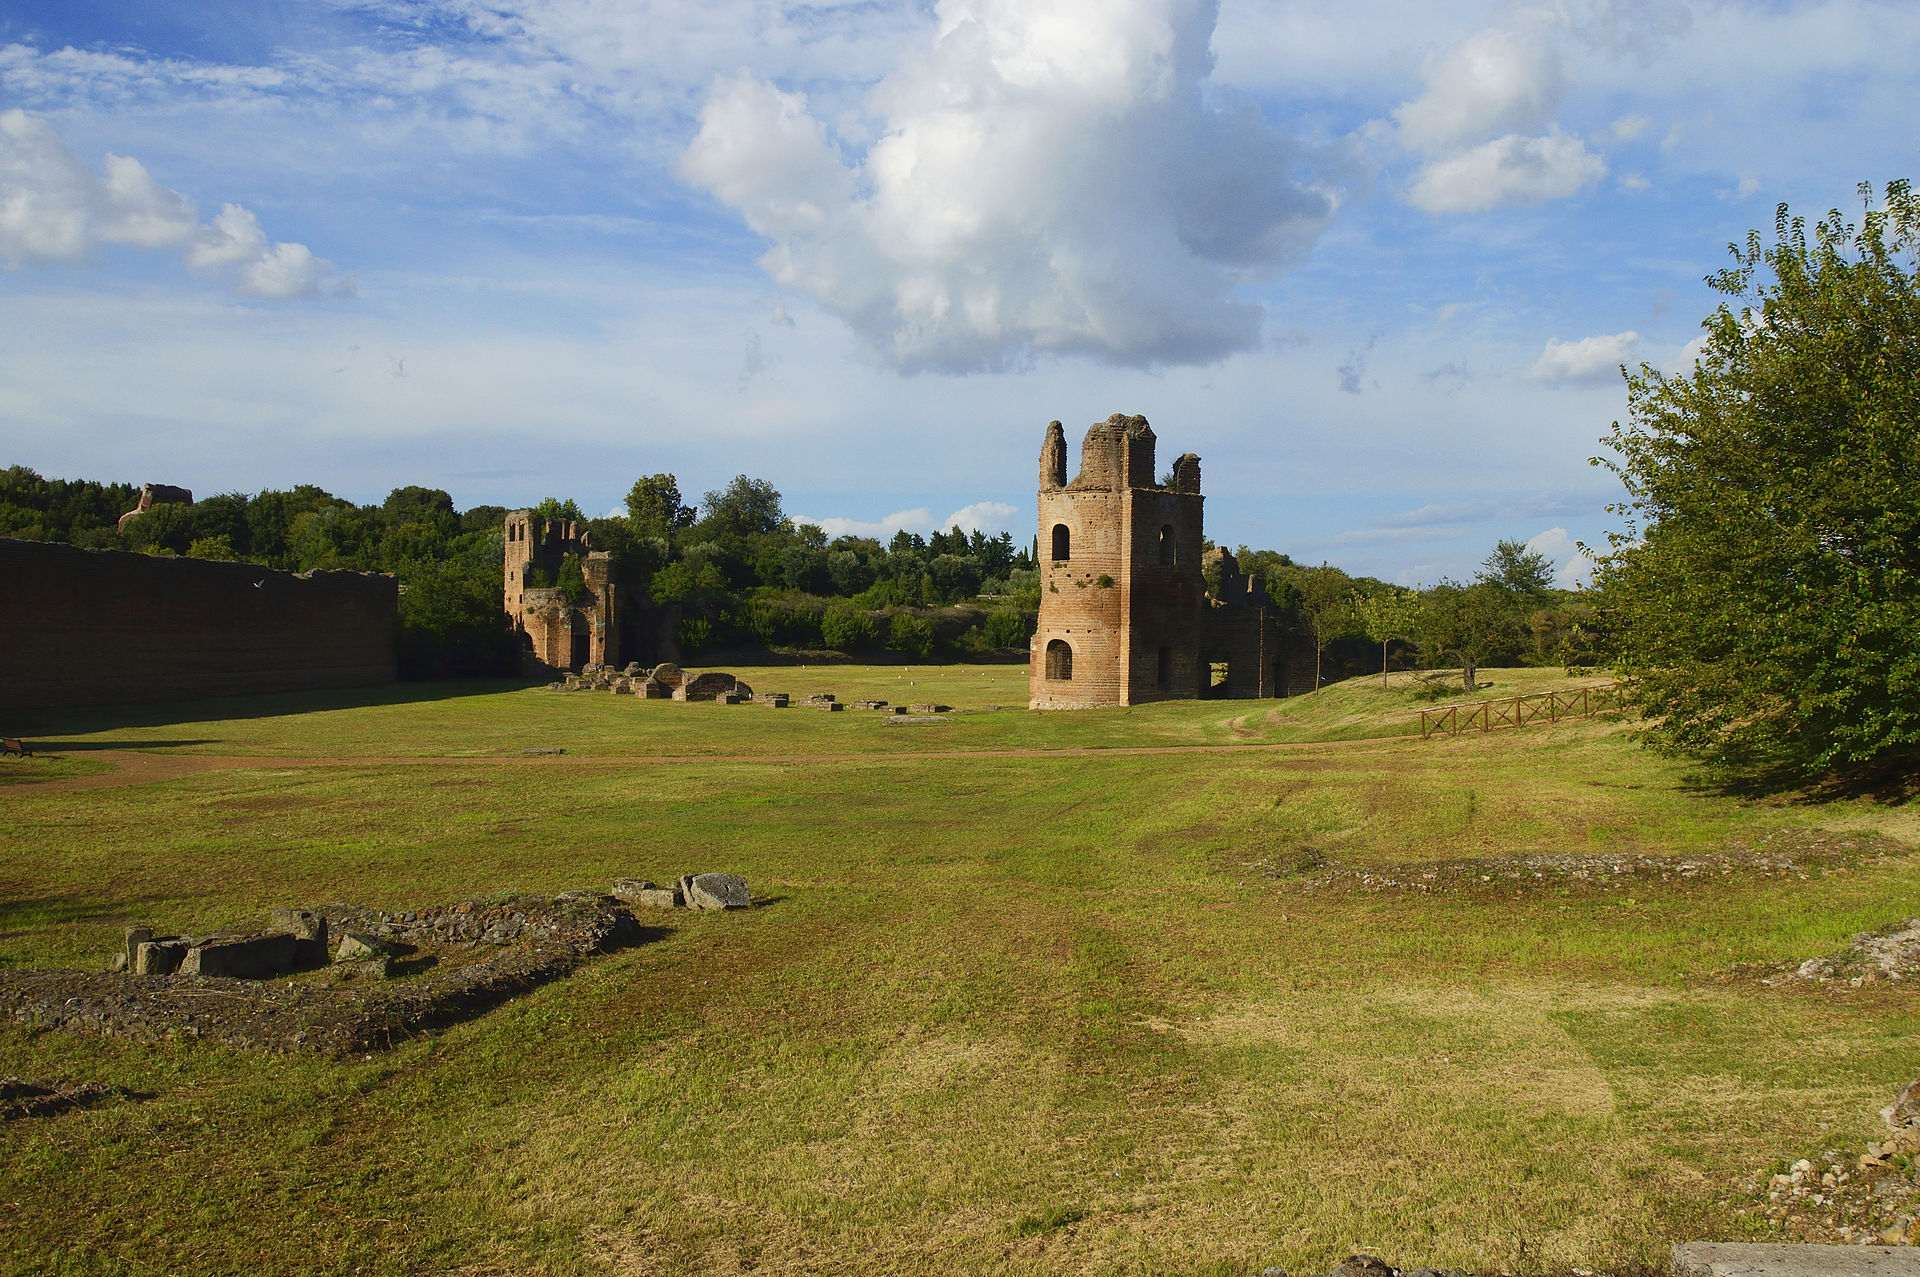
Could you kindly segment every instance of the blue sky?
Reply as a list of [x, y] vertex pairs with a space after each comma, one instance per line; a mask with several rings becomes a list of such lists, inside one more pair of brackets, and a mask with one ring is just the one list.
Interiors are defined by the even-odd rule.
[[1038, 445], [1050, 418], [1078, 432], [1115, 411], [1147, 415], [1166, 455], [1201, 454], [1211, 535], [1410, 584], [1469, 574], [1498, 537], [1532, 540], [1575, 580], [1574, 541], [1599, 542], [1617, 489], [1588, 460], [1625, 404], [1618, 363], [1681, 369], [1714, 298], [1701, 280], [1783, 200], [1805, 214], [1858, 207], [1855, 183], [1914, 175], [1920, 152], [1920, 4], [1861, 1], [1551, 0], [1436, 5], [1405, 0], [945, 0], [937, 4], [747, 0], [8, 1], [0, 6], [0, 459], [53, 475], [180, 483], [202, 493], [314, 482], [363, 501], [410, 482], [447, 488], [462, 506], [569, 496], [606, 511], [639, 474], [669, 469], [695, 494], [743, 472], [775, 482], [790, 511], [847, 531], [927, 530], [954, 519], [1030, 537]]

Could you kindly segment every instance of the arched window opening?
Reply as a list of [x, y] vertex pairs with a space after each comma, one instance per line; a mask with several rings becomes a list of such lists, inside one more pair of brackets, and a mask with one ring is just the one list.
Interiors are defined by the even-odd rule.
[[1163, 526], [1160, 531], [1158, 548], [1160, 565], [1170, 567], [1175, 565], [1174, 534], [1174, 528], [1170, 524]]
[[1072, 650], [1064, 640], [1055, 639], [1048, 642], [1046, 649], [1046, 677], [1051, 680], [1070, 681], [1072, 677]]
[[1065, 561], [1070, 558], [1070, 533], [1068, 527], [1063, 524], [1056, 524], [1052, 530], [1052, 560], [1056, 562]]
[[1171, 688], [1172, 674], [1172, 655], [1170, 647], [1162, 646], [1158, 650], [1156, 677], [1156, 687], [1160, 690], [1167, 690]]

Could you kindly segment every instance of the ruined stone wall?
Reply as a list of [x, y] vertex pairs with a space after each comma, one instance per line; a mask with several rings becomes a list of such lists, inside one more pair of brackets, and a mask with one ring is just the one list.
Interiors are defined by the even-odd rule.
[[[1130, 547], [1125, 603], [1130, 667], [1126, 703], [1195, 698], [1202, 688], [1202, 670], [1198, 657], [1205, 586], [1201, 571], [1202, 543], [1202, 497], [1198, 494], [1136, 489], [1127, 493]], [[1162, 684], [1161, 648], [1167, 649], [1166, 678]]]
[[250, 564], [161, 557], [0, 538], [0, 628], [0, 711], [377, 685], [396, 681], [397, 585], [391, 576], [346, 572], [287, 573]]

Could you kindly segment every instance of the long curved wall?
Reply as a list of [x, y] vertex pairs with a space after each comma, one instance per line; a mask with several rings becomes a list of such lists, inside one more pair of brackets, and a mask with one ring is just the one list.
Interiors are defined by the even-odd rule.
[[10, 711], [376, 685], [396, 681], [397, 587], [391, 576], [352, 572], [287, 573], [250, 564], [161, 557], [0, 538], [0, 720]]

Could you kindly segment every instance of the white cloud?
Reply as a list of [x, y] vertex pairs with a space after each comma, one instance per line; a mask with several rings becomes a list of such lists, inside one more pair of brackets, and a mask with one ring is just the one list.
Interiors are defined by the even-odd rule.
[[1542, 555], [1556, 565], [1552, 583], [1558, 589], [1572, 589], [1590, 584], [1594, 565], [1564, 527], [1554, 527], [1538, 534], [1525, 544], [1528, 550]]
[[867, 102], [880, 120], [864, 152], [817, 119], [806, 98], [745, 74], [713, 81], [682, 174], [739, 212], [754, 231], [774, 242], [761, 264], [774, 278], [812, 294], [895, 366], [974, 371], [1016, 364], [1035, 354], [1082, 354], [1129, 365], [1206, 362], [1257, 344], [1262, 311], [1234, 294], [1243, 279], [1287, 266], [1310, 245], [1333, 210], [1330, 195], [1297, 180], [1302, 148], [1267, 126], [1256, 107], [1209, 87], [1215, 5], [1207, 0], [941, 0], [938, 35], [876, 86]]
[[1618, 367], [1628, 359], [1640, 339], [1637, 332], [1627, 331], [1618, 334], [1594, 336], [1567, 342], [1550, 339], [1527, 375], [1536, 381], [1565, 382], [1606, 380], [1616, 375]]
[[1616, 119], [1606, 132], [1610, 140], [1617, 142], [1628, 142], [1636, 140], [1645, 134], [1651, 127], [1653, 121], [1645, 114], [1632, 114]]
[[1428, 62], [1424, 93], [1394, 111], [1402, 144], [1421, 151], [1445, 152], [1489, 135], [1531, 131], [1550, 120], [1566, 89], [1559, 51], [1547, 32], [1532, 24], [1517, 29], [1491, 28], [1481, 31]]
[[9, 268], [55, 261], [83, 261], [102, 245], [128, 245], [144, 249], [183, 249], [185, 263], [196, 273], [218, 279], [242, 295], [271, 299], [312, 295], [333, 268], [302, 244], [270, 241], [250, 210], [228, 203], [209, 225], [200, 226], [193, 202], [162, 185], [134, 158], [108, 154], [99, 178], [65, 148], [50, 125], [18, 108], [0, 113], [0, 262]]
[[1532, 205], [1570, 196], [1598, 181], [1607, 172], [1605, 161], [1588, 151], [1580, 139], [1555, 129], [1540, 137], [1506, 136], [1427, 165], [1417, 174], [1408, 194], [1413, 205], [1431, 213], [1476, 212], [1509, 205]]
[[943, 520], [935, 521], [929, 508], [921, 507], [894, 512], [877, 521], [865, 521], [835, 517], [818, 518], [804, 515], [792, 515], [794, 523], [808, 523], [821, 527], [830, 537], [855, 536], [887, 541], [900, 531], [925, 535], [935, 532], [945, 532], [957, 527], [969, 532], [977, 530], [990, 536], [1013, 530], [1019, 509], [1003, 502], [981, 501], [961, 507]]
[[965, 506], [951, 514], [940, 526], [949, 530], [956, 527], [969, 532], [977, 530], [992, 537], [1003, 531], [1011, 531], [1020, 512], [1016, 507], [1002, 502], [984, 501]]
[[900, 531], [919, 532], [923, 534], [934, 529], [930, 509], [920, 507], [890, 514], [875, 522], [836, 517], [818, 517], [796, 514], [790, 517], [795, 524], [810, 524], [821, 527], [830, 539], [846, 536], [871, 538], [885, 542]]

